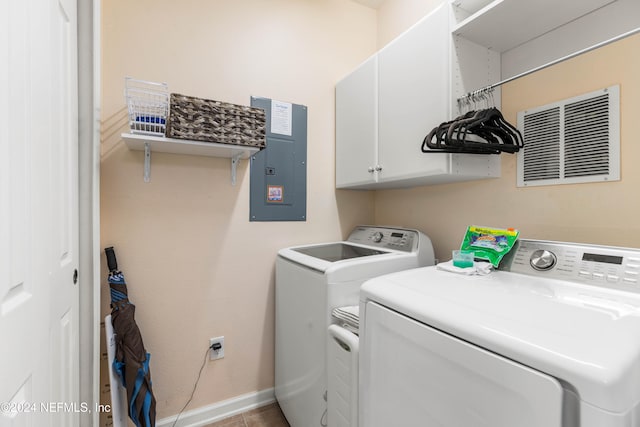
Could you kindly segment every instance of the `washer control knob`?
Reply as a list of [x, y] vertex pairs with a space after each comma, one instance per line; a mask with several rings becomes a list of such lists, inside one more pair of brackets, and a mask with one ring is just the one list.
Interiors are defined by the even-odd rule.
[[375, 243], [380, 243], [383, 238], [383, 233], [378, 231], [373, 234], [372, 239]]
[[545, 250], [540, 249], [533, 252], [530, 258], [530, 264], [535, 270], [542, 271], [549, 270], [555, 265], [557, 260], [556, 255], [552, 252]]

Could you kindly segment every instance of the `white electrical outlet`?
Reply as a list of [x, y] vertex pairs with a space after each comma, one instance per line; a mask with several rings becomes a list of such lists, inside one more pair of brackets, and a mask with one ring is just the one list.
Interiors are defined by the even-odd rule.
[[[210, 360], [215, 360], [220, 359], [224, 357], [224, 335], [219, 337], [213, 338], [210, 339]], [[217, 347], [218, 343], [220, 347], [216, 349], [213, 348], [214, 346]]]

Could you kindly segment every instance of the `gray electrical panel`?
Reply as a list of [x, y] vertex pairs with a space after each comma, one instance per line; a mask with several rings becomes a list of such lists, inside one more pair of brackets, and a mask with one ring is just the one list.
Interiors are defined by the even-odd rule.
[[307, 182], [306, 171], [307, 143], [307, 107], [305, 106], [258, 97], [251, 97], [251, 106], [265, 109], [266, 115], [266, 148], [251, 156], [250, 177], [250, 221], [306, 221], [306, 186]]

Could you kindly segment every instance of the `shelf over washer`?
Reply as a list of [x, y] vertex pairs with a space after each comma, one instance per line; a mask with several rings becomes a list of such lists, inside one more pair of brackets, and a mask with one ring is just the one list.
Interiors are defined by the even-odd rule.
[[[507, 51], [609, 4], [615, 0], [586, 0], [567, 2], [558, 2], [554, 0], [494, 0], [453, 27], [452, 34], [462, 36], [471, 41], [498, 52]], [[472, 8], [480, 6], [485, 2], [467, 1], [456, 1], [453, 5], [467, 11]]]
[[140, 134], [131, 134], [125, 133], [120, 135], [130, 150], [145, 151], [144, 178], [145, 183], [150, 181], [150, 155], [152, 151], [174, 154], [192, 155], [214, 157], [231, 158], [231, 179], [232, 185], [235, 185], [236, 179], [236, 169], [240, 159], [247, 159], [254, 153], [259, 151], [260, 149], [256, 147], [234, 145], [167, 138]]

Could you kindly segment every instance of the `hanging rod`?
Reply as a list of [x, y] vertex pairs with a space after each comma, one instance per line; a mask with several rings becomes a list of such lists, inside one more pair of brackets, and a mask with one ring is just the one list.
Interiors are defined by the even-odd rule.
[[549, 67], [573, 58], [580, 55], [591, 51], [615, 42], [640, 32], [640, 27], [629, 31], [602, 42], [596, 44], [547, 63], [513, 76], [498, 82], [468, 93], [457, 99], [458, 103], [484, 93], [490, 93], [495, 88], [512, 81]]

